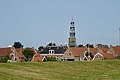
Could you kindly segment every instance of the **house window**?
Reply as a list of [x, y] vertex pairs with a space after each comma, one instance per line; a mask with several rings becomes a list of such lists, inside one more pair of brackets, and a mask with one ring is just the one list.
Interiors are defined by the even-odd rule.
[[49, 54], [55, 54], [55, 51], [53, 50], [49, 50]]
[[102, 57], [100, 56], [96, 56], [97, 59], [100, 59]]
[[71, 56], [71, 53], [69, 53], [69, 56]]

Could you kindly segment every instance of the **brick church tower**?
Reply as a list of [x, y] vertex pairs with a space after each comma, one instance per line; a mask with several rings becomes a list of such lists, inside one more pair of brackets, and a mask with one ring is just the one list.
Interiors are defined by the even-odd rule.
[[73, 19], [72, 17], [72, 21], [70, 23], [70, 29], [69, 38], [68, 47], [76, 47], [76, 41], [75, 32], [75, 28]]

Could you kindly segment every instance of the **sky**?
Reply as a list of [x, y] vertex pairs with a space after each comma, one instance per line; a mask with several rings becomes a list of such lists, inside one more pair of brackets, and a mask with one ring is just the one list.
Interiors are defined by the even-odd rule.
[[40, 46], [46, 46], [49, 42], [53, 42], [57, 44], [57, 45], [64, 44], [62, 45], [68, 44], [69, 31], [70, 23], [72, 16], [73, 16], [75, 24], [77, 44], [89, 44], [87, 43], [94, 44], [99, 44], [116, 45], [120, 44], [119, 41], [119, 37], [120, 17], [120, 0], [0, 0], [0, 47], [6, 47], [9, 45], [13, 45], [15, 41], [16, 42], [21, 42], [24, 46], [25, 47], [33, 47], [37, 48]]

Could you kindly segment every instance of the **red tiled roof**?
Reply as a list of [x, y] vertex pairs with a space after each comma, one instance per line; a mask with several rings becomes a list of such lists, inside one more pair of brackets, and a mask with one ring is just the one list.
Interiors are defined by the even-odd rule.
[[32, 62], [41, 62], [43, 59], [42, 55], [41, 57], [40, 54], [35, 54], [32, 59]]
[[16, 57], [23, 57], [25, 60], [26, 58], [23, 54], [21, 50], [19, 51], [17, 51]]
[[105, 59], [114, 59], [114, 58], [113, 54], [107, 53], [102, 53], [102, 55], [103, 55]]
[[72, 53], [72, 55], [77, 56], [79, 56], [85, 52], [87, 50], [84, 48], [69, 48]]
[[11, 54], [9, 53], [13, 53], [12, 52], [10, 48], [0, 48], [0, 57], [1, 57]]
[[96, 48], [89, 48], [89, 50], [94, 56], [98, 51], [98, 49]]
[[[10, 54], [11, 53], [12, 53], [14, 52], [10, 49], [12, 48], [0, 48], [0, 57], [3, 57]], [[19, 48], [15, 48], [16, 52], [17, 52], [16, 56], [19, 57], [24, 57], [25, 59], [25, 57], [22, 53], [23, 49]]]
[[120, 46], [112, 46], [112, 47], [115, 52], [115, 54], [119, 54], [120, 56]]
[[104, 53], [108, 53], [106, 52], [110, 49], [108, 48], [102, 48], [102, 50]]

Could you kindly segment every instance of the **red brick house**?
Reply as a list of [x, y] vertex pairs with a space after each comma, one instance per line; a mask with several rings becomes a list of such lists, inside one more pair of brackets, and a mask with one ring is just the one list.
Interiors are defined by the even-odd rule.
[[117, 58], [119, 57], [120, 59], [120, 46], [113, 46], [110, 48], [110, 52], [116, 57], [114, 58]]
[[92, 60], [94, 56], [98, 51], [98, 49], [96, 48], [84, 48], [86, 49], [84, 53], [82, 55], [81, 59], [87, 61], [88, 61]]
[[93, 60], [97, 60], [110, 59], [115, 59], [113, 55], [114, 54], [106, 53], [97, 53], [96, 55], [95, 53]]
[[81, 55], [84, 54], [86, 50], [85, 48], [78, 48], [73, 47], [69, 48], [65, 51], [63, 56], [63, 60], [74, 61], [78, 61], [82, 60], [83, 56]]
[[22, 51], [25, 49], [21, 48], [12, 48], [11, 50], [14, 52], [10, 54], [12, 56], [12, 60], [16, 62], [25, 62], [26, 58], [23, 54]]
[[11, 58], [12, 59], [7, 61], [9, 62], [24, 62], [26, 58], [25, 57], [22, 53], [23, 49], [21, 48], [16, 48], [10, 47], [12, 48], [9, 47], [7, 48], [0, 48], [0, 57], [6, 57], [4, 56], [9, 55]]
[[35, 52], [34, 56], [33, 56], [31, 61], [34, 62], [39, 62], [46, 61], [46, 58], [40, 55], [39, 52], [38, 53], [35, 49], [34, 52]]
[[109, 59], [114, 59], [114, 55], [106, 52], [109, 52], [109, 48], [101, 48], [103, 49], [97, 48], [68, 48], [65, 52], [63, 58], [63, 60], [67, 60], [70, 61], [68, 60], [73, 61], [79, 61], [88, 60], [86, 61], [92, 60], [96, 60]]

